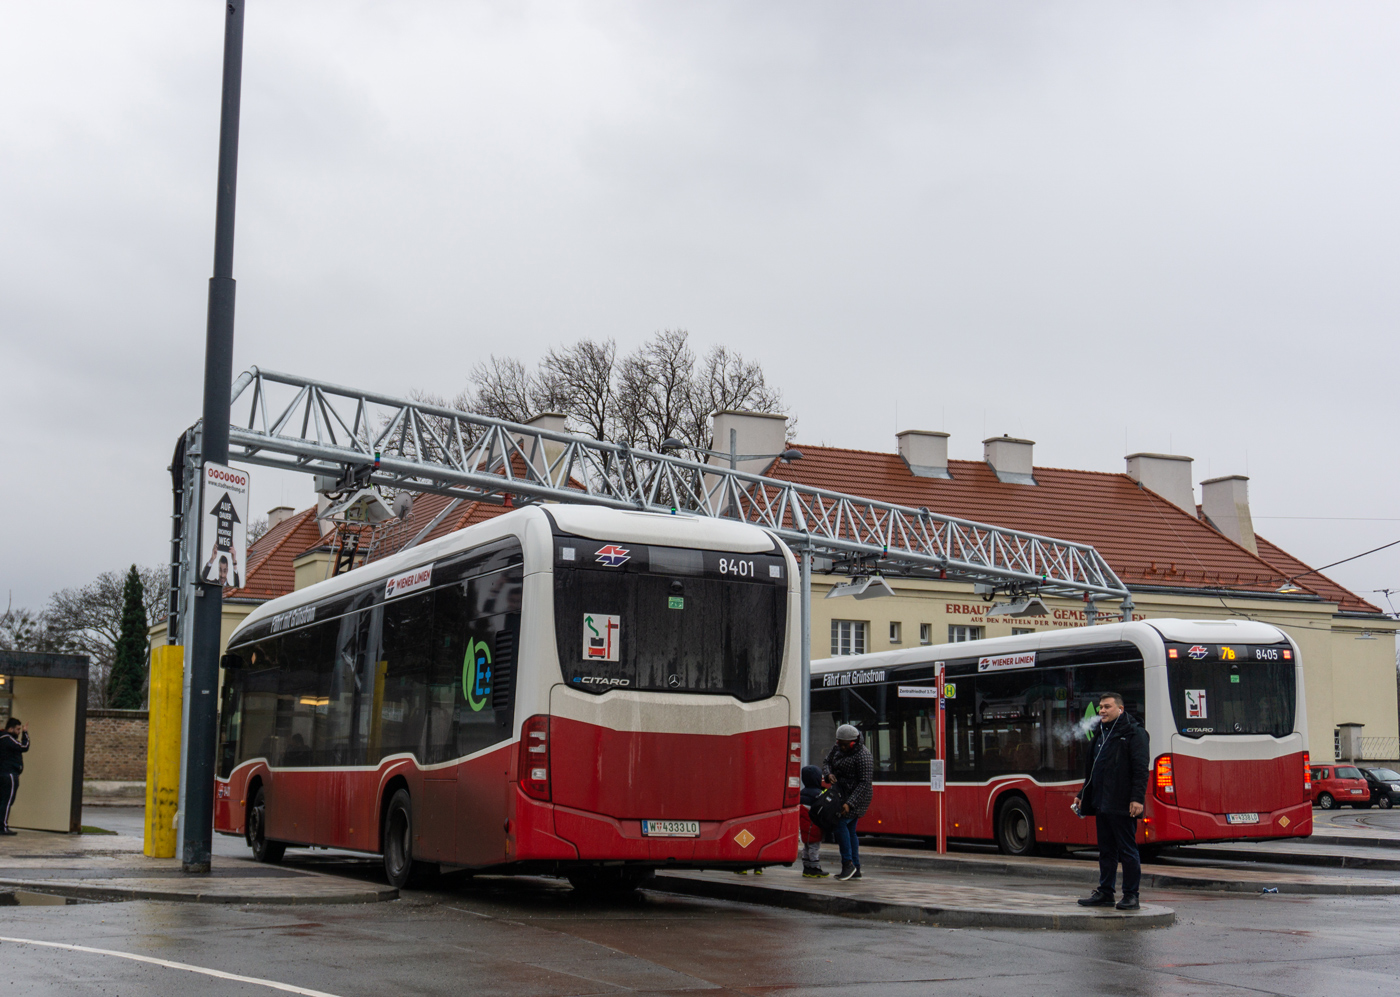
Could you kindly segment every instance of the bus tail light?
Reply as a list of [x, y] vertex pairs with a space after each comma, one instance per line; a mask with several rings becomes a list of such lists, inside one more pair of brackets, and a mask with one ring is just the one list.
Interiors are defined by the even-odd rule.
[[1312, 788], [1311, 781], [1310, 756], [1308, 752], [1304, 752], [1302, 756], [1303, 776], [1304, 789], [1310, 793]]
[[1156, 796], [1164, 802], [1175, 803], [1175, 792], [1173, 766], [1173, 755], [1165, 754], [1158, 757], [1155, 764], [1155, 774], [1154, 783]]
[[788, 727], [788, 748], [785, 789], [783, 800], [783, 807], [797, 806], [800, 801], [801, 785], [801, 727]]
[[520, 786], [528, 797], [545, 801], [550, 800], [549, 715], [535, 715], [526, 720], [522, 726], [518, 769]]

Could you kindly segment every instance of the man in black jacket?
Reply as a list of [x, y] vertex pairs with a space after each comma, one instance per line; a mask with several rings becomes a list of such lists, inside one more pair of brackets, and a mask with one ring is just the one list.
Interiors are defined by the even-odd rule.
[[[1140, 860], [1135, 840], [1137, 819], [1143, 814], [1148, 776], [1149, 746], [1147, 733], [1125, 710], [1121, 694], [1110, 692], [1100, 696], [1098, 730], [1092, 741], [1086, 764], [1085, 785], [1071, 806], [1082, 816], [1095, 816], [1100, 868], [1100, 886], [1091, 896], [1077, 902], [1088, 907], [1113, 906], [1120, 910], [1139, 910]], [[1115, 878], [1120, 861], [1123, 869], [1123, 893], [1121, 901], [1114, 903]]]
[[29, 750], [29, 741], [26, 724], [11, 716], [0, 736], [0, 835], [14, 835], [18, 833], [9, 829], [8, 821], [11, 808], [17, 793], [19, 777], [23, 769], [23, 754]]

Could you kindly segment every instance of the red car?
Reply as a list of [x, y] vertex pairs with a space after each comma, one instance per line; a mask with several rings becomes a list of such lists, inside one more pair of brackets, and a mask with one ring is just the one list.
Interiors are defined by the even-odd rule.
[[1371, 804], [1369, 784], [1358, 768], [1352, 765], [1323, 765], [1311, 767], [1312, 792], [1315, 805], [1323, 809], [1332, 809], [1345, 805], [1351, 805], [1357, 808], [1369, 808]]

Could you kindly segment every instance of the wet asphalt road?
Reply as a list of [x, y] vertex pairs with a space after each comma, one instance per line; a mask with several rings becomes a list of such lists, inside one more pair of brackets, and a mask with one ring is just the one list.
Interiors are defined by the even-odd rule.
[[[1177, 907], [1179, 923], [1172, 928], [1113, 933], [948, 929], [824, 916], [647, 892], [623, 901], [592, 900], [551, 879], [480, 878], [408, 892], [397, 902], [354, 906], [233, 908], [148, 902], [0, 907], [0, 934], [145, 955], [338, 995], [546, 995], [728, 993], [902, 997], [915, 994], [1118, 995], [1394, 994], [1400, 980], [1400, 897], [1295, 897], [1153, 891], [1150, 899]], [[278, 990], [105, 955], [0, 942], [0, 982], [7, 995], [272, 995]], [[336, 862], [338, 872], [374, 875], [373, 865], [313, 855], [296, 861]]]

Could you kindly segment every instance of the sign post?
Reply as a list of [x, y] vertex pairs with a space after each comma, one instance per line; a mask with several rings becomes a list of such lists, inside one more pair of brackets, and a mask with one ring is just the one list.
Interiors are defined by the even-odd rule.
[[241, 588], [246, 570], [247, 552], [246, 527], [248, 516], [249, 473], [220, 464], [205, 462], [202, 473], [200, 536], [198, 560], [200, 582], [226, 588]]
[[935, 730], [935, 750], [936, 758], [931, 767], [936, 766], [937, 772], [937, 784], [935, 789], [937, 793], [938, 839], [937, 854], [945, 854], [947, 850], [946, 817], [945, 807], [946, 789], [945, 691], [943, 662], [935, 664], [936, 673], [937, 707]]

